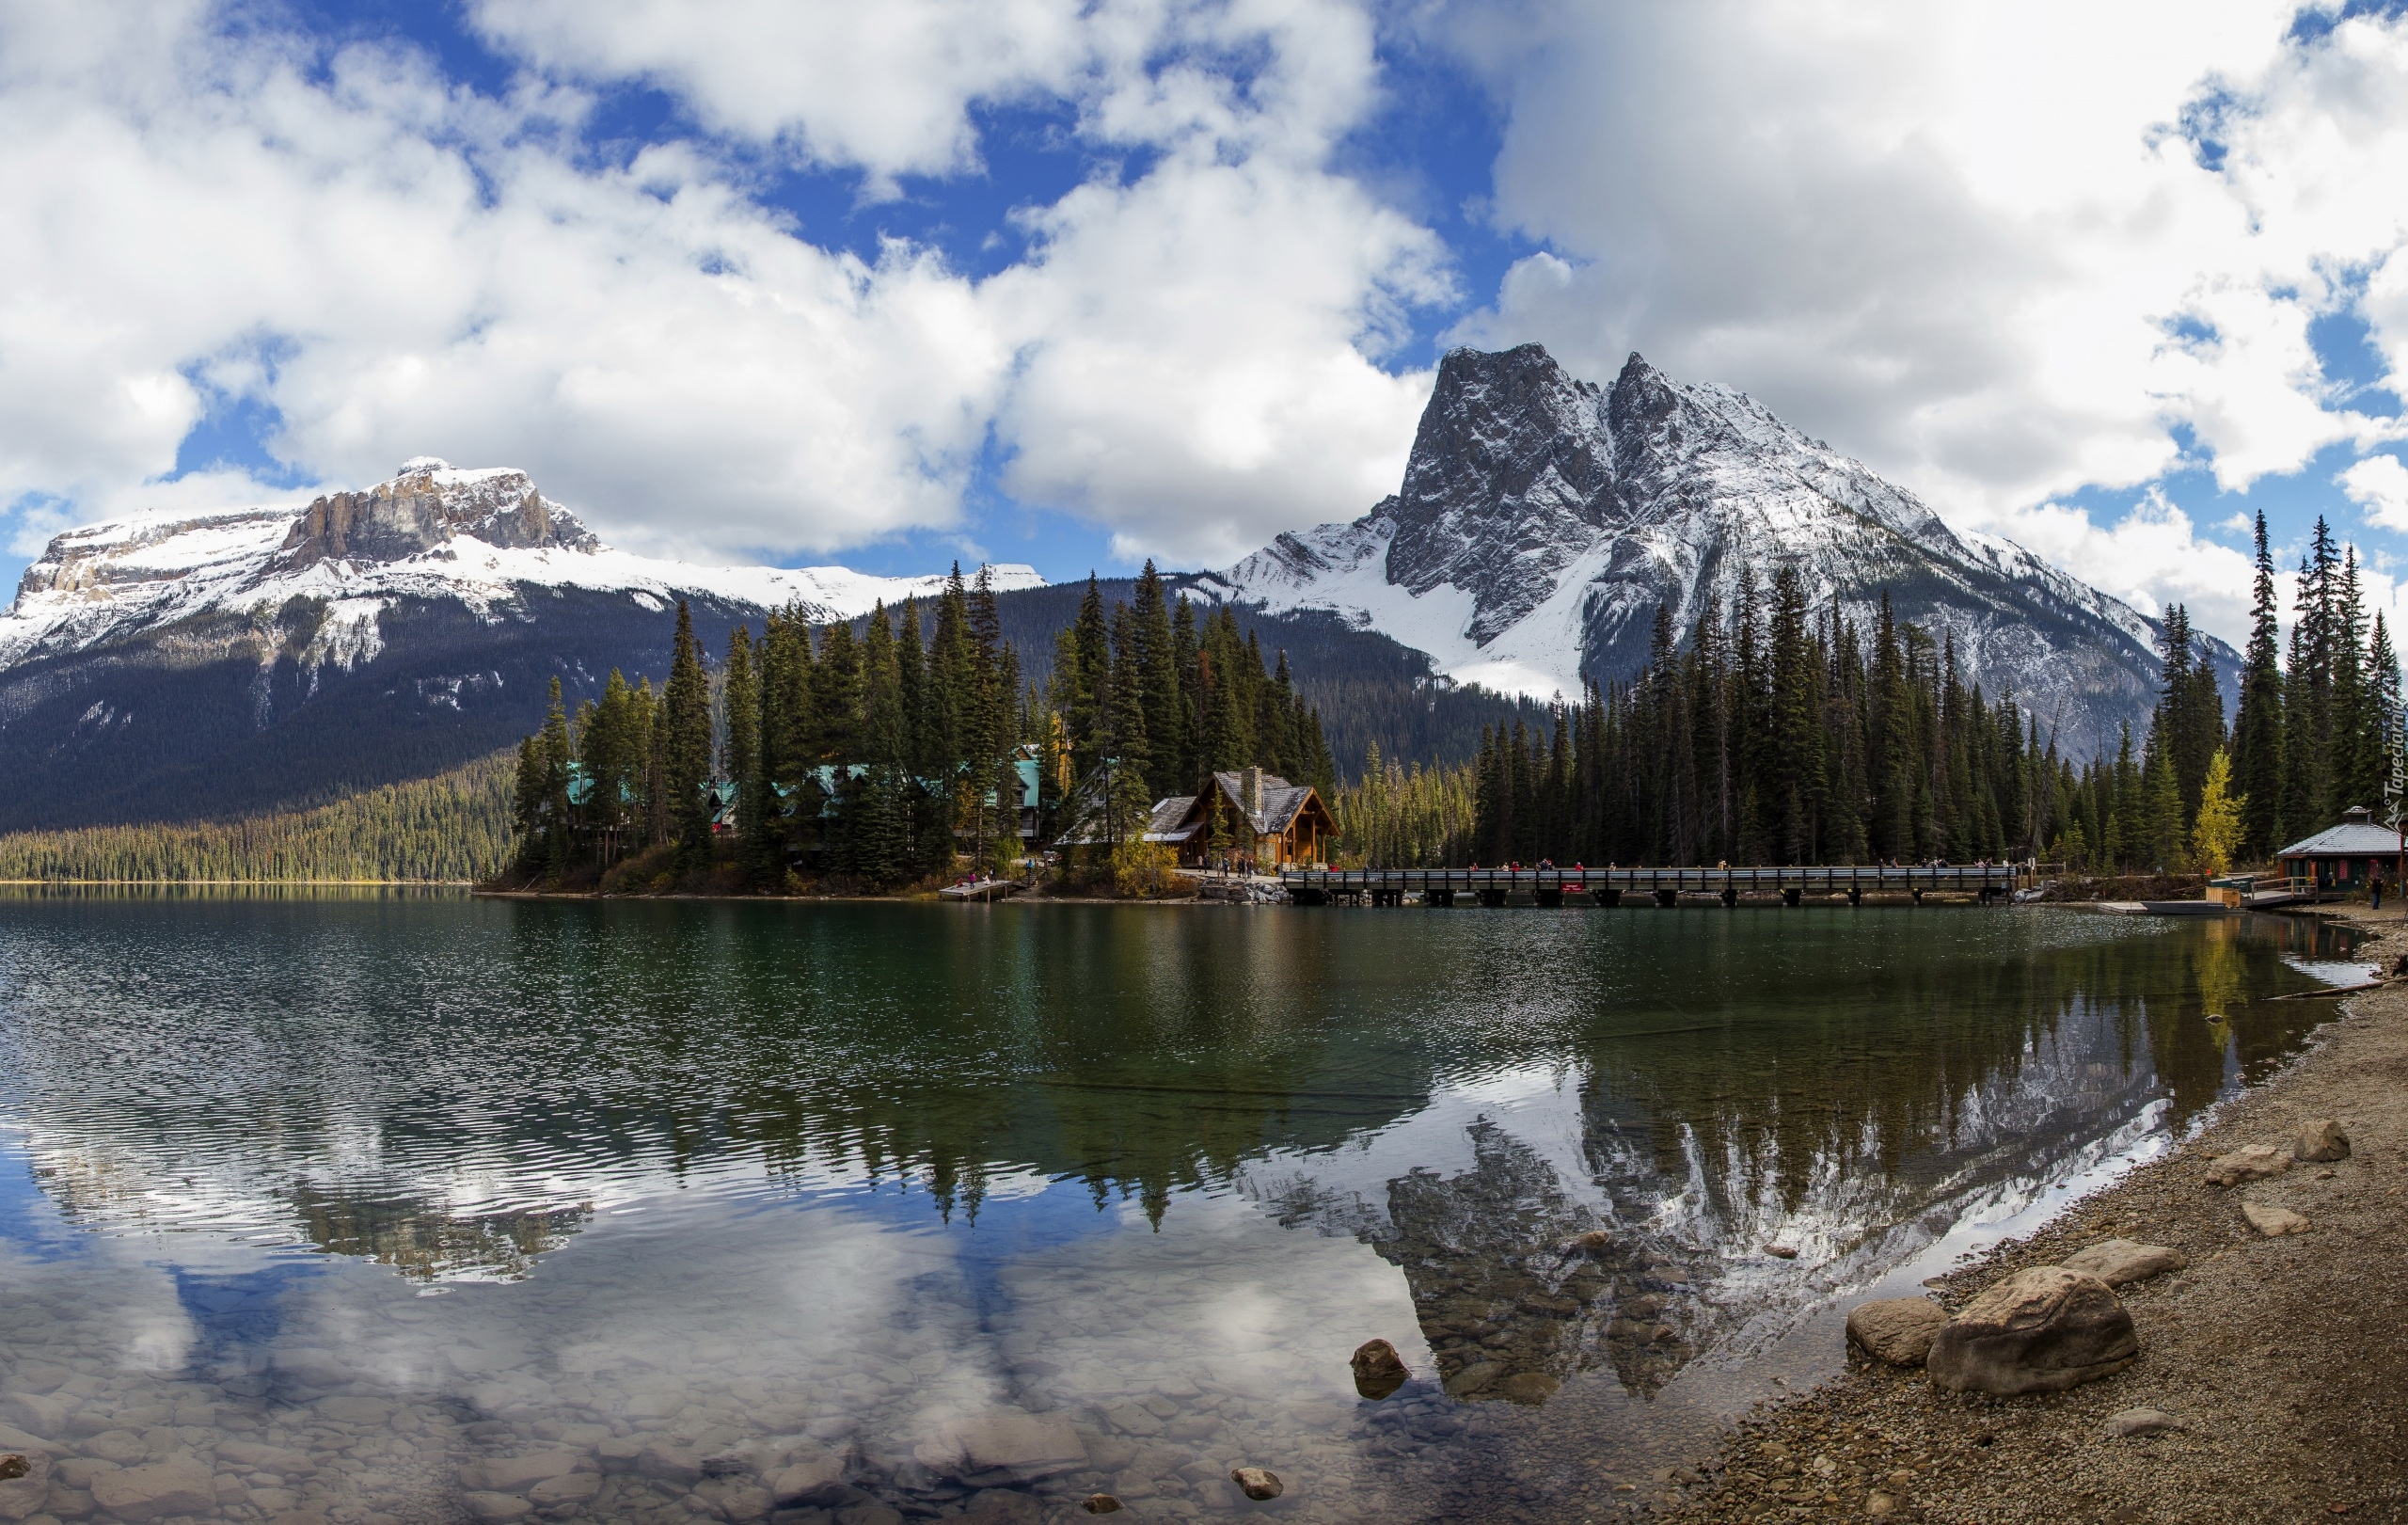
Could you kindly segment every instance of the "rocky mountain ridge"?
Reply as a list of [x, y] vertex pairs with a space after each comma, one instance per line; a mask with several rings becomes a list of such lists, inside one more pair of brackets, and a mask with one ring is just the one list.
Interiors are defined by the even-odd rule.
[[[667, 671], [673, 602], [688, 600], [703, 640], [716, 652], [732, 626], [793, 604], [816, 624], [857, 617], [878, 602], [937, 593], [943, 578], [879, 578], [840, 568], [711, 567], [642, 557], [610, 548], [515, 469], [457, 469], [436, 457], [418, 457], [385, 483], [296, 505], [135, 516], [61, 532], [23, 576], [15, 602], [0, 619], [0, 766], [17, 786], [0, 799], [0, 828], [204, 818], [322, 802], [355, 790], [439, 772], [505, 745], [540, 721], [549, 679], [559, 675], [573, 701], [594, 692], [610, 668], [657, 676]], [[1044, 581], [1028, 566], [994, 566], [990, 577], [1001, 590], [1042, 590]]]
[[[1796, 566], [1812, 601], [1869, 627], [1886, 593], [1897, 613], [1955, 644], [1960, 668], [1992, 696], [2010, 691], [2077, 758], [2113, 745], [2120, 723], [2144, 722], [2159, 681], [2158, 622], [2005, 540], [1955, 530], [1925, 503], [1727, 386], [1674, 382], [1634, 353], [1609, 388], [1570, 376], [1540, 344], [1497, 353], [1459, 349], [1444, 357], [1399, 491], [1358, 520], [1287, 535], [1204, 583], [1223, 597], [1266, 611], [1323, 610], [1430, 653], [1440, 672], [1510, 691], [1543, 694], [1627, 678], [1643, 664], [1659, 606], [1687, 638], [1709, 596], [1730, 612], [1745, 566], [1765, 585], [1779, 565]], [[2213, 641], [2209, 653], [2231, 694], [2239, 655]]]

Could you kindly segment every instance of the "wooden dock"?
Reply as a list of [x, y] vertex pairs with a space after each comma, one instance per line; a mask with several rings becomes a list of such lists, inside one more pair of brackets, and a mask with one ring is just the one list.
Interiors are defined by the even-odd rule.
[[1567, 896], [1583, 897], [1593, 906], [1620, 906], [1627, 896], [1662, 906], [1677, 905], [1682, 895], [1712, 897], [1734, 906], [1741, 897], [1777, 897], [1786, 904], [1800, 904], [1806, 895], [1845, 898], [1855, 905], [1867, 894], [1903, 894], [1918, 903], [1927, 892], [1970, 896], [1984, 903], [2005, 900], [2037, 882], [2029, 864], [1938, 867], [1861, 866], [1765, 866], [1690, 868], [1663, 867], [1283, 870], [1279, 877], [1293, 902], [1300, 905], [1348, 904], [1402, 905], [1408, 893], [1418, 893], [1427, 907], [1452, 907], [1460, 897], [1484, 906], [1504, 906], [1516, 895], [1527, 895], [1538, 906], [1563, 906]]
[[1021, 881], [1003, 879], [986, 879], [970, 883], [943, 886], [937, 892], [939, 899], [961, 902], [985, 901], [1002, 898], [1017, 893], [1025, 887]]

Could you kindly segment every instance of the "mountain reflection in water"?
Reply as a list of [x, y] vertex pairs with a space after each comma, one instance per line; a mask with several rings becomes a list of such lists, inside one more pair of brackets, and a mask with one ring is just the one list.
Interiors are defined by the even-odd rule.
[[[1130, 1353], [1212, 1346], [1272, 1388], [1273, 1351], [1384, 1302], [1364, 1278], [1379, 1267], [1418, 1329], [1386, 1328], [1421, 1375], [1387, 1406], [1407, 1449], [1457, 1445], [1445, 1414], [1661, 1394], [1691, 1367], [1740, 1370], [1816, 1309], [1906, 1264], [1967, 1220], [2022, 1208], [2067, 1177], [2168, 1131], [2297, 1047], [2321, 1004], [2264, 1002], [2344, 950], [2310, 924], [2273, 920], [2131, 921], [2060, 911], [1395, 911], [492, 902], [427, 898], [42, 897], [0, 898], [0, 1123], [70, 1235], [135, 1241], [177, 1279], [156, 1360], [262, 1394], [312, 1358], [281, 1321], [316, 1264], [379, 1264], [424, 1289], [515, 1282], [527, 1302], [506, 1335], [454, 1336], [438, 1360], [413, 1342], [453, 1314], [392, 1314], [389, 1370], [517, 1406], [589, 1391], [594, 1422], [645, 1423], [634, 1373], [674, 1365], [679, 1342], [735, 1351], [772, 1339], [752, 1294], [730, 1280], [672, 1329], [597, 1334], [591, 1309], [689, 1274], [698, 1244], [728, 1278], [798, 1255], [851, 1287], [847, 1257], [919, 1268], [827, 1301], [872, 1322], [806, 1356], [861, 1413], [919, 1443], [962, 1405], [1108, 1406], [1139, 1388]], [[23, 1212], [0, 1247], [0, 1286], [75, 1248]], [[1175, 1472], [1171, 1442], [1132, 1409], [1114, 1432]], [[1339, 1385], [1294, 1401], [1339, 1402], [1346, 1350], [1285, 1352]], [[556, 1329], [536, 1314], [547, 1278], [591, 1302]], [[607, 1260], [548, 1269], [588, 1238]], [[1307, 1249], [1313, 1240], [1360, 1244], [1356, 1262]], [[853, 1466], [888, 1466], [865, 1427]]]

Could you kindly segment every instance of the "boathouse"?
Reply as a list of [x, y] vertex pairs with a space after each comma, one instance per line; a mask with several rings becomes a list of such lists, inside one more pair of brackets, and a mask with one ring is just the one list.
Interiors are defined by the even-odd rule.
[[1310, 866], [1323, 863], [1337, 830], [1333, 815], [1315, 788], [1252, 769], [1214, 772], [1209, 787], [1199, 795], [1165, 798], [1154, 805], [1144, 840], [1176, 847], [1181, 866], [1201, 867], [1217, 851], [1251, 857], [1264, 867]]
[[2342, 822], [2281, 849], [2276, 855], [2284, 873], [2290, 878], [2312, 880], [2319, 890], [2354, 891], [2366, 888], [2375, 877], [2393, 882], [2400, 851], [2400, 833], [2374, 822], [2367, 807], [2353, 806], [2344, 812]]

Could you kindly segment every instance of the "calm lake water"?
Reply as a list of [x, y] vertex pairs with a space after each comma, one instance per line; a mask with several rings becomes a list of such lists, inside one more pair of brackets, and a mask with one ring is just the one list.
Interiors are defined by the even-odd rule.
[[[1720, 1416], [1837, 1364], [1837, 1310], [1872, 1288], [1909, 1289], [1970, 1247], [2029, 1225], [2294, 1050], [2330, 1005], [2260, 998], [2346, 975], [2343, 948], [2305, 922], [2126, 919], [2055, 910], [1406, 910], [490, 902], [451, 895], [0, 897], [0, 1446], [33, 1457], [34, 1474], [0, 1485], [0, 1517], [395, 1521], [724, 1518], [861, 1525], [976, 1510], [1009, 1520], [1111, 1490], [1142, 1520], [1269, 1512], [1303, 1520], [1590, 1519], [1648, 1494]], [[1414, 1377], [1378, 1402], [1357, 1395], [1347, 1357], [1373, 1336], [1395, 1342]], [[1287, 1494], [1253, 1505], [1225, 1481], [1236, 1464], [1277, 1471]]]

